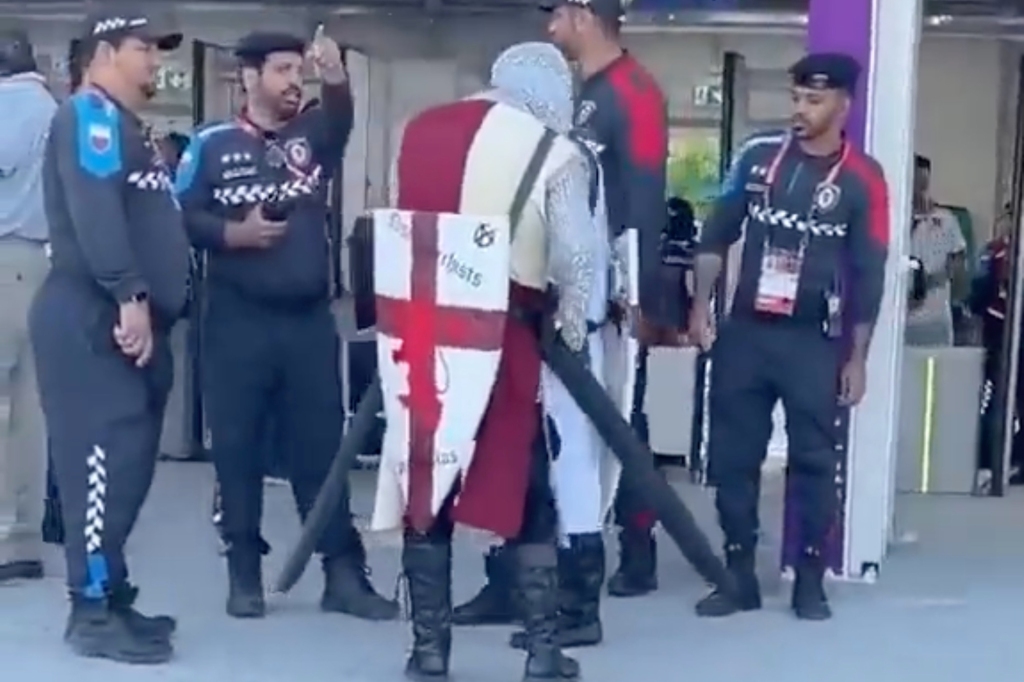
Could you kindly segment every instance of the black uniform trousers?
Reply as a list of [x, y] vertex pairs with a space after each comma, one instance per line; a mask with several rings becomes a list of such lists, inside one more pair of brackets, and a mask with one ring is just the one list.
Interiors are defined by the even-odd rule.
[[837, 405], [838, 377], [842, 355], [840, 343], [825, 337], [818, 323], [739, 317], [725, 320], [713, 349], [710, 400], [709, 482], [716, 487], [716, 506], [728, 551], [752, 551], [758, 539], [761, 471], [773, 427], [772, 411], [780, 399], [785, 410], [788, 441], [788, 472], [798, 499], [801, 541], [805, 549], [821, 550], [833, 521], [837, 503], [835, 480], [843, 451], [842, 429], [844, 413]]
[[87, 598], [103, 598], [107, 589], [122, 585], [129, 578], [123, 550], [152, 482], [168, 395], [173, 381], [173, 361], [166, 329], [154, 332], [155, 349], [150, 364], [140, 369], [118, 349], [112, 335], [119, 316], [116, 304], [99, 291], [93, 282], [52, 271], [35, 298], [29, 317], [29, 326], [36, 359], [40, 397], [49, 436], [50, 455], [63, 512], [68, 589]]
[[[653, 527], [657, 518], [642, 492], [623, 478], [618, 486], [614, 503], [614, 513], [617, 524], [627, 530], [633, 529], [646, 531]], [[649, 428], [647, 416], [643, 409], [647, 385], [648, 361], [649, 351], [646, 347], [641, 347], [636, 357], [634, 394], [630, 418], [630, 422], [636, 436], [645, 444], [649, 444]]]
[[[339, 338], [327, 298], [296, 308], [275, 307], [244, 297], [226, 285], [210, 282], [204, 317], [203, 354], [203, 389], [212, 456], [217, 472], [222, 508], [221, 529], [228, 545], [267, 548], [260, 533], [269, 418], [274, 420], [300, 518], [306, 519], [339, 447], [343, 425], [339, 363]], [[326, 557], [340, 556], [351, 549], [358, 536], [354, 528], [346, 495], [316, 549]]]

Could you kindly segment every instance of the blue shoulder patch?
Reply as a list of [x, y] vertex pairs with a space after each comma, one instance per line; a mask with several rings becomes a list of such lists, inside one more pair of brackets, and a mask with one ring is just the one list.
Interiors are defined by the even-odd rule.
[[208, 124], [196, 130], [191, 137], [189, 144], [180, 159], [175, 178], [174, 192], [176, 196], [180, 196], [191, 188], [198, 174], [204, 145], [217, 134], [236, 129], [236, 124], [232, 122]]
[[780, 144], [785, 138], [786, 133], [781, 131], [755, 133], [744, 140], [734, 155], [729, 171], [724, 180], [722, 190], [723, 195], [742, 193], [745, 189], [748, 156], [755, 150], [763, 146]]
[[122, 154], [120, 134], [120, 113], [116, 105], [104, 96], [93, 90], [85, 89], [72, 97], [72, 106], [77, 128], [76, 156], [80, 169], [87, 174], [103, 179], [118, 173], [122, 168]]

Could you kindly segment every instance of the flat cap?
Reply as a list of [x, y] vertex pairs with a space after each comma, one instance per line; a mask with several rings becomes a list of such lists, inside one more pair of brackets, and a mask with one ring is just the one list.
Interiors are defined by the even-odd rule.
[[262, 62], [270, 54], [280, 52], [297, 53], [302, 55], [306, 52], [307, 43], [303, 38], [284, 32], [252, 32], [241, 38], [235, 46], [234, 55], [243, 63]]

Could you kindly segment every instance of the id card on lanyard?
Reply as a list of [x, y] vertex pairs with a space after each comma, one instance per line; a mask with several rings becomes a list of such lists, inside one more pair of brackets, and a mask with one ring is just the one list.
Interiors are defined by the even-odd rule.
[[[795, 311], [804, 260], [819, 204], [818, 197], [825, 193], [839, 194], [835, 182], [849, 152], [849, 145], [844, 141], [838, 160], [831, 168], [823, 181], [817, 184], [811, 200], [811, 204], [805, 214], [806, 227], [801, 231], [799, 245], [794, 249], [777, 246], [774, 242], [774, 226], [769, 223], [765, 234], [754, 306], [755, 311], [790, 318]], [[773, 210], [772, 193], [782, 161], [792, 145], [792, 136], [788, 134], [771, 163], [766, 175], [763, 210], [770, 216]]]

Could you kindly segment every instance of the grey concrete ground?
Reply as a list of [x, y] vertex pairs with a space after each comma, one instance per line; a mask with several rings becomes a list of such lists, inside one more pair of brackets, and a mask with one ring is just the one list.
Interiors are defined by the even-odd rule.
[[[895, 549], [876, 586], [834, 585], [835, 620], [824, 624], [797, 623], [787, 615], [785, 586], [773, 579], [765, 611], [718, 622], [697, 621], [690, 606], [704, 592], [700, 581], [666, 540], [661, 547], [661, 591], [645, 599], [605, 601], [606, 644], [579, 652], [587, 682], [700, 680], [706, 682], [1016, 682], [1024, 679], [1024, 497], [1018, 494], [1005, 500], [901, 497], [898, 511], [899, 527], [918, 534], [918, 542]], [[59, 577], [0, 587], [0, 681], [146, 682], [399, 682], [409, 629], [405, 623], [370, 624], [318, 612], [319, 572], [311, 569], [292, 595], [274, 599], [272, 615], [262, 622], [233, 622], [223, 614], [224, 577], [208, 515], [213, 473], [207, 464], [164, 463], [130, 548], [135, 579], [142, 585], [144, 609], [178, 614], [180, 621], [176, 662], [160, 668], [139, 669], [74, 658], [59, 642], [66, 609]], [[522, 656], [506, 647], [506, 628], [456, 631], [453, 665], [457, 682], [516, 682], [521, 672]], [[267, 536], [279, 550], [268, 559], [272, 574], [297, 528], [287, 487], [268, 487]], [[455, 594], [461, 598], [472, 594], [483, 579], [478, 548], [463, 540], [457, 550]], [[393, 589], [397, 572], [398, 548], [381, 543], [370, 550], [374, 581], [383, 590]], [[707, 495], [680, 483], [679, 487], [707, 528], [714, 527]], [[359, 473], [356, 511], [366, 515], [370, 505], [370, 474]], [[770, 525], [768, 545], [779, 534]], [[769, 498], [767, 515], [778, 506]], [[59, 557], [49, 567], [59, 572]]]

